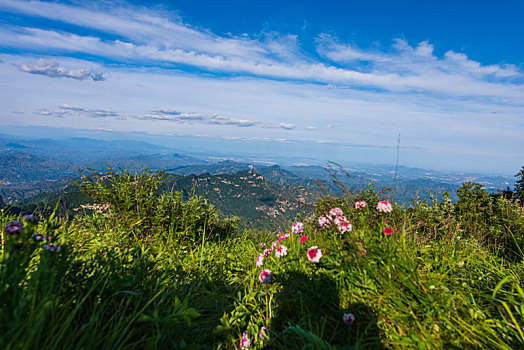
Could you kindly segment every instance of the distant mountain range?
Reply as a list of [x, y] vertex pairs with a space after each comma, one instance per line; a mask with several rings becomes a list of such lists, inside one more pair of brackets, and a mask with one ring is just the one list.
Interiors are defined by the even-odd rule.
[[189, 194], [194, 185], [197, 194], [207, 197], [224, 215], [237, 215], [252, 223], [266, 222], [273, 227], [275, 223], [293, 219], [295, 215], [308, 211], [295, 205], [303, 199], [312, 200], [324, 192], [340, 194], [343, 186], [352, 191], [358, 191], [370, 182], [378, 188], [391, 187], [391, 197], [400, 203], [408, 203], [413, 199], [427, 199], [430, 192], [440, 193], [447, 191], [456, 199], [456, 191], [464, 181], [474, 181], [482, 184], [491, 192], [513, 185], [513, 178], [495, 175], [450, 173], [402, 166], [374, 165], [355, 165], [351, 167], [342, 167], [332, 163], [321, 166], [317, 164], [287, 164], [273, 165], [237, 160], [211, 161], [212, 157], [205, 158], [182, 154], [174, 149], [154, 145], [146, 142], [123, 140], [108, 141], [83, 138], [26, 140], [0, 134], [0, 179], [5, 181], [0, 187], [0, 193], [5, 203], [26, 206], [34, 206], [38, 203], [53, 201], [68, 193], [70, 203], [77, 204], [88, 199], [80, 196], [77, 188], [70, 183], [78, 176], [78, 170], [88, 167], [98, 171], [106, 171], [108, 166], [162, 169], [171, 174], [166, 190], [179, 190]]

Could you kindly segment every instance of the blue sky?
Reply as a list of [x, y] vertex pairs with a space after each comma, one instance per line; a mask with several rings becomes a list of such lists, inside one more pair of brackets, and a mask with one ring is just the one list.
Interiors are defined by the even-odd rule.
[[270, 156], [299, 156], [342, 162], [394, 163], [397, 138], [401, 135], [400, 163], [417, 167], [515, 174], [524, 163], [524, 99], [524, 6], [518, 1], [279, 1], [214, 1], [186, 0], [162, 2], [85, 1], [59, 2], [0, 0], [0, 128], [23, 136], [23, 130], [38, 127], [43, 137], [49, 129], [63, 128], [65, 135], [88, 132], [134, 137], [142, 135], [183, 148], [188, 137], [199, 140], [200, 147], [227, 152], [252, 150]]

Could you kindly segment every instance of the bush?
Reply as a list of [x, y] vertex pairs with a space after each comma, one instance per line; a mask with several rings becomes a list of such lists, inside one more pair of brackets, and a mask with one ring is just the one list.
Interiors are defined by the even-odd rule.
[[192, 194], [185, 203], [181, 192], [169, 193], [159, 193], [159, 187], [165, 179], [166, 174], [160, 171], [153, 172], [147, 168], [140, 171], [127, 169], [116, 172], [110, 167], [108, 173], [102, 174], [92, 171], [87, 175], [82, 173], [80, 187], [82, 191], [104, 205], [109, 210], [104, 215], [114, 226], [125, 227], [126, 231], [137, 237], [145, 237], [160, 234], [165, 236], [175, 234], [178, 238], [192, 242], [198, 242], [202, 239], [215, 239], [228, 237], [236, 233], [238, 218], [228, 218], [222, 219], [212, 205], [208, 204], [207, 200], [199, 196]]

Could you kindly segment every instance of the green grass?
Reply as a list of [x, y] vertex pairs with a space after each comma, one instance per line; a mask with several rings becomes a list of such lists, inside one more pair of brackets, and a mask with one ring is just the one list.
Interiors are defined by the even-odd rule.
[[[247, 331], [252, 348], [285, 349], [513, 349], [524, 348], [523, 236], [524, 232], [524, 214], [519, 203], [501, 198], [485, 199], [489, 205], [477, 207], [478, 197], [455, 204], [449, 202], [419, 203], [412, 209], [395, 207], [392, 213], [380, 213], [374, 208], [379, 198], [371, 189], [358, 195], [324, 199], [316, 204], [316, 217], [305, 220], [305, 232], [279, 242], [287, 247], [287, 255], [281, 258], [269, 254], [261, 268], [255, 265], [255, 258], [276, 239], [275, 235], [256, 231], [236, 232], [229, 227], [225, 230], [206, 202], [196, 196], [187, 202], [149, 197], [150, 187], [145, 192], [124, 183], [114, 183], [104, 187], [91, 186], [89, 190], [103, 194], [106, 202], [117, 208], [105, 213], [94, 213], [70, 222], [51, 215], [34, 224], [25, 221], [23, 234], [13, 236], [3, 232], [0, 258], [0, 349], [232, 349], [239, 348], [242, 334]], [[353, 226], [353, 231], [340, 234], [336, 228], [319, 229], [317, 219], [334, 206], [341, 207]], [[34, 231], [50, 237], [62, 248], [60, 252], [47, 251], [33, 237]], [[318, 246], [324, 254], [319, 263], [309, 262], [306, 252], [311, 246]], [[170, 205], [178, 206], [176, 210], [166, 212], [179, 218], [167, 221], [155, 211]], [[257, 279], [261, 269], [273, 270], [272, 283], [264, 284]], [[361, 211], [352, 208], [356, 199], [365, 199], [371, 206]], [[0, 225], [19, 219], [1, 212]], [[345, 324], [341, 319], [347, 312], [356, 316], [353, 324]], [[135, 204], [126, 191], [133, 191], [144, 201]], [[256, 337], [262, 326], [269, 328], [265, 339]], [[395, 231], [390, 236], [382, 233], [386, 225]], [[309, 237], [305, 243], [298, 242], [303, 234]], [[151, 173], [142, 178], [146, 183]]]

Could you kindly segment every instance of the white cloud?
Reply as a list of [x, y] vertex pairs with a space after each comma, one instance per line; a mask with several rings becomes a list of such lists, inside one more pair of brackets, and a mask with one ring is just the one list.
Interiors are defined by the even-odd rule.
[[157, 108], [147, 115], [138, 117], [139, 119], [146, 120], [160, 120], [180, 123], [197, 124], [219, 125], [228, 126], [247, 127], [258, 126], [260, 122], [249, 120], [242, 118], [227, 117], [215, 114], [208, 115], [197, 113], [184, 113], [177, 110], [164, 108]]
[[288, 123], [281, 123], [280, 122], [279, 127], [283, 129], [290, 130], [294, 129], [296, 126], [294, 124]]
[[114, 111], [106, 109], [90, 109], [86, 108], [76, 105], [70, 105], [64, 104], [58, 108], [51, 110], [46, 109], [42, 109], [36, 112], [36, 114], [46, 117], [55, 117], [60, 118], [80, 116], [80, 117], [99, 118], [113, 118], [123, 120], [127, 118]]
[[[318, 52], [327, 60], [316, 60], [302, 49], [296, 35], [289, 34], [267, 33], [254, 40], [244, 35], [228, 37], [216, 35], [208, 30], [191, 26], [170, 12], [140, 8], [120, 4], [116, 6], [86, 4], [87, 7], [35, 1], [4, 0], [0, 5], [4, 10], [72, 24], [118, 36], [120, 39], [81, 35], [74, 32], [61, 32], [45, 29], [4, 25], [0, 30], [0, 45], [36, 52], [62, 52], [91, 55], [123, 64], [144, 62], [168, 69], [174, 63], [197, 67], [204, 70], [274, 78], [349, 85], [353, 88], [376, 88], [391, 91], [437, 94], [462, 97], [508, 99], [514, 103], [520, 103], [524, 97], [524, 86], [513, 78], [521, 78], [521, 73], [515, 65], [505, 64], [485, 66], [468, 58], [465, 54], [448, 51], [442, 58], [434, 55], [432, 43], [425, 41], [413, 46], [401, 39], [396, 39], [391, 48], [384, 50], [378, 48], [366, 49], [350, 44], [339, 43], [337, 38], [324, 34], [319, 35], [317, 40]], [[84, 76], [82, 72], [71, 72], [71, 77]], [[60, 75], [60, 69], [55, 72], [51, 68], [50, 74]]]
[[43, 75], [54, 78], [63, 78], [61, 77], [71, 78], [79, 80], [83, 80], [90, 79], [94, 81], [103, 81], [105, 79], [102, 73], [94, 71], [91, 67], [87, 67], [78, 69], [68, 69], [60, 66], [58, 62], [51, 60], [40, 59], [26, 64], [20, 64], [19, 69], [28, 73]]

